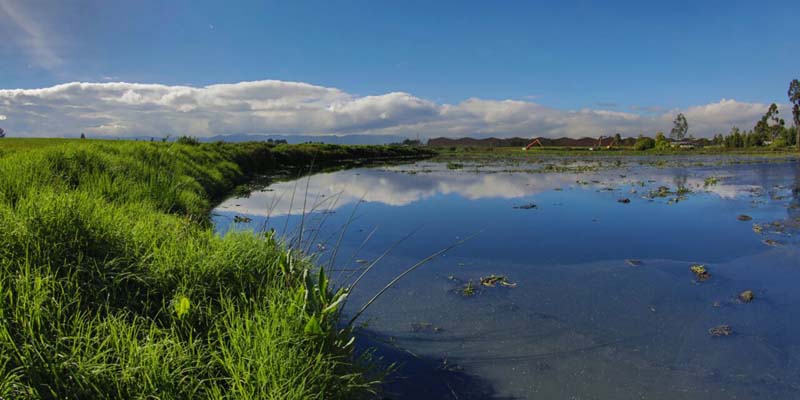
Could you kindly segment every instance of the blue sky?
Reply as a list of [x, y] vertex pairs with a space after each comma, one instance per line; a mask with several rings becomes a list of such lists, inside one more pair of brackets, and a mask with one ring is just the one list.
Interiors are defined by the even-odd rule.
[[222, 83], [269, 80], [300, 82], [340, 90], [353, 97], [378, 96], [400, 91], [439, 105], [457, 105], [471, 98], [489, 101], [518, 100], [561, 111], [588, 109], [617, 111], [651, 117], [672, 110], [682, 110], [731, 99], [750, 104], [784, 103], [789, 80], [800, 76], [800, 42], [796, 38], [800, 1], [755, 2], [751, 1], [592, 2], [340, 1], [303, 2], [141, 1], [136, 2], [0, 0], [0, 84], [0, 89], [43, 88], [70, 82], [128, 82], [197, 87]]

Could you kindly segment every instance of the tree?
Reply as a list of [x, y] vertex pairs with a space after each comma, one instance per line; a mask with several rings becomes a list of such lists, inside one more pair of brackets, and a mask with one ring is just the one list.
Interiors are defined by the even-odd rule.
[[667, 141], [665, 136], [663, 132], [659, 132], [656, 134], [655, 141], [655, 147], [660, 150], [667, 149], [670, 147], [669, 142]]
[[81, 133], [80, 139], [86, 139], [86, 137], [84, 133]]
[[686, 135], [688, 131], [688, 123], [685, 117], [682, 113], [679, 113], [673, 122], [673, 127], [670, 133], [670, 138], [676, 140], [683, 140]]
[[788, 95], [789, 99], [793, 106], [792, 110], [794, 122], [794, 125], [797, 131], [797, 141], [798, 149], [800, 149], [800, 129], [800, 80], [794, 79], [790, 84], [787, 95]]
[[5, 132], [1, 127], [0, 130], [0, 138], [5, 138]]
[[759, 146], [765, 141], [773, 141], [778, 138], [783, 131], [785, 122], [778, 117], [779, 111], [776, 104], [772, 103], [765, 114], [757, 123], [753, 130], [753, 141], [757, 141]]

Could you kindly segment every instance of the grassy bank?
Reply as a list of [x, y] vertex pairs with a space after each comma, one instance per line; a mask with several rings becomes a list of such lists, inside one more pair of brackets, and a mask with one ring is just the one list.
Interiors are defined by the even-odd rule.
[[0, 143], [0, 398], [162, 398], [166, 399], [215, 398], [247, 399], [256, 398], [358, 398], [372, 387], [353, 355], [349, 332], [338, 330], [337, 294], [329, 292], [324, 276], [308, 273], [314, 267], [285, 249], [274, 237], [241, 233], [215, 237], [208, 223], [208, 212], [215, 201], [254, 173], [301, 166], [331, 164], [346, 159], [420, 156], [415, 149], [374, 146], [272, 146], [258, 143], [189, 145], [162, 143], [91, 141], [34, 141], [3, 139]]

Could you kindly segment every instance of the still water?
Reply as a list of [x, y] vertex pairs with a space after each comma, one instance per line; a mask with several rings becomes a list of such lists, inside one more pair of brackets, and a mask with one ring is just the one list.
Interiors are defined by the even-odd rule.
[[[378, 356], [404, 364], [386, 389], [388, 398], [429, 398], [698, 399], [800, 399], [800, 163], [796, 160], [685, 158], [579, 160], [554, 158], [529, 162], [491, 161], [453, 164], [429, 162], [322, 173], [292, 181], [275, 183], [244, 198], [231, 198], [215, 209], [214, 220], [220, 234], [230, 229], [273, 229], [327, 265], [333, 260], [334, 277], [341, 285], [351, 281], [364, 267], [409, 234], [363, 279], [350, 298], [345, 312], [350, 315], [395, 276], [418, 261], [470, 235], [478, 235], [411, 273], [377, 300], [361, 318], [363, 342], [378, 346]], [[510, 285], [481, 286], [481, 277], [503, 275]], [[712, 277], [702, 282], [689, 270], [692, 264], [703, 264]], [[713, 337], [708, 330], [719, 325], [731, 326], [732, 336]], [[748, 303], [737, 300], [740, 292], [751, 289], [756, 299]], [[467, 285], [475, 292], [465, 296]]]

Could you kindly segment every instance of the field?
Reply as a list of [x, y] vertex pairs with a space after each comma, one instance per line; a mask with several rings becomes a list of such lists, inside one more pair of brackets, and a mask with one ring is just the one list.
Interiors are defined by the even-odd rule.
[[343, 292], [332, 293], [326, 278], [305, 259], [285, 248], [275, 237], [244, 232], [215, 236], [207, 215], [213, 205], [255, 173], [332, 165], [348, 160], [426, 156], [425, 152], [409, 148], [378, 146], [269, 145], [262, 143], [226, 144], [193, 144], [41, 139], [1, 139], [0, 144], [0, 368], [0, 398], [122, 398], [217, 399], [286, 398], [290, 399], [357, 398], [372, 392], [375, 373], [368, 364], [354, 358], [350, 330], [340, 328], [338, 304]]

